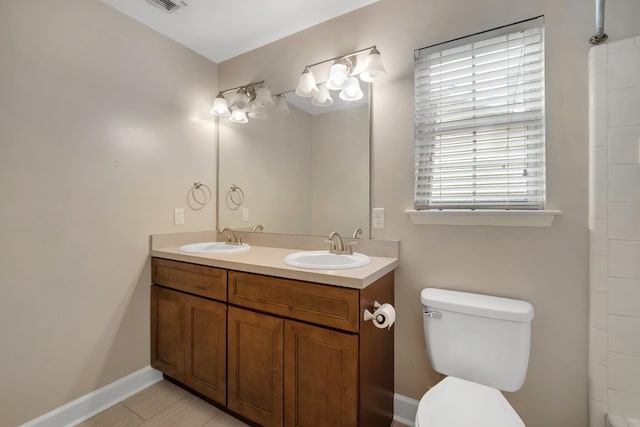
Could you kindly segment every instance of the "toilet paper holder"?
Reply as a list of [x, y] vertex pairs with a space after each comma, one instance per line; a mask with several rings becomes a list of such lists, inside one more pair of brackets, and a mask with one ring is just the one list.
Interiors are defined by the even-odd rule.
[[[379, 323], [383, 322], [385, 317], [381, 315], [375, 316], [369, 309], [365, 309], [363, 315], [363, 320], [365, 321], [374, 320], [374, 319]], [[378, 301], [374, 301], [374, 310], [379, 308], [381, 305]]]
[[381, 304], [377, 301], [374, 301], [374, 310], [372, 313], [369, 309], [365, 309], [363, 313], [363, 319], [365, 322], [371, 320], [375, 327], [379, 328], [386, 328], [390, 329], [395, 321], [395, 310], [391, 304]]

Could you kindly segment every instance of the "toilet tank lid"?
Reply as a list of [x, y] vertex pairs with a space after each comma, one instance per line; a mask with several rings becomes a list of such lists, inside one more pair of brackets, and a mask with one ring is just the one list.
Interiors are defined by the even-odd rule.
[[534, 316], [534, 310], [531, 304], [525, 301], [486, 295], [433, 288], [424, 288], [421, 293], [421, 300], [423, 305], [432, 308], [473, 315], [498, 319], [524, 322], [531, 321]]

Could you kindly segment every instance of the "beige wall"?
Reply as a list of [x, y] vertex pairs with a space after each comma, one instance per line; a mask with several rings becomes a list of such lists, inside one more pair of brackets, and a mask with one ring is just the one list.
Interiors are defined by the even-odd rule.
[[[217, 91], [217, 66], [95, 0], [64, 0], [60, 2], [24, 0], [3, 2], [0, 17], [0, 269], [0, 426], [16, 426], [149, 364], [149, 234], [208, 229], [215, 226], [215, 202], [195, 213], [185, 206], [186, 192], [196, 178], [215, 188], [216, 136], [214, 123], [207, 117], [210, 103]], [[173, 209], [177, 207], [185, 208], [186, 226], [173, 226]]]
[[[258, 224], [263, 225], [265, 233], [280, 233], [311, 234], [311, 142], [312, 116], [294, 106], [290, 106], [290, 114], [285, 116], [272, 115], [266, 120], [249, 119], [248, 124], [237, 124], [223, 118], [218, 120], [220, 124], [219, 131], [219, 227], [243, 228], [252, 227]], [[245, 196], [245, 202], [234, 211], [227, 206], [227, 193], [233, 184], [241, 188]], [[243, 209], [249, 209], [249, 221], [243, 222]]]
[[369, 147], [369, 104], [358, 107], [315, 115], [312, 123], [312, 206], [311, 211], [312, 235], [328, 236], [332, 231], [338, 231], [344, 236], [351, 236], [357, 227], [364, 229], [362, 237], [367, 238], [369, 229], [369, 172], [370, 168]]
[[[396, 392], [418, 399], [435, 380], [425, 355], [419, 292], [423, 287], [434, 286], [520, 298], [531, 302], [537, 311], [532, 330], [532, 346], [529, 372], [524, 388], [507, 396], [529, 427], [571, 426], [582, 427], [588, 424], [587, 348], [588, 265], [587, 187], [588, 151], [587, 41], [594, 31], [594, 3], [580, 0], [478, 0], [383, 0], [375, 4], [225, 62], [219, 65], [220, 86], [231, 87], [248, 81], [267, 79], [275, 92], [293, 88], [304, 65], [374, 44], [378, 45], [387, 67], [388, 79], [373, 88], [373, 134], [372, 206], [386, 208], [386, 229], [373, 231], [373, 238], [401, 240], [400, 266], [396, 274]], [[548, 207], [564, 211], [551, 229], [434, 226], [412, 226], [403, 210], [412, 207], [413, 167], [413, 50], [418, 48], [542, 14], [546, 16], [547, 44], [547, 119]], [[640, 27], [640, 4], [637, 0], [614, 0], [607, 3], [607, 32], [612, 40], [637, 34]]]

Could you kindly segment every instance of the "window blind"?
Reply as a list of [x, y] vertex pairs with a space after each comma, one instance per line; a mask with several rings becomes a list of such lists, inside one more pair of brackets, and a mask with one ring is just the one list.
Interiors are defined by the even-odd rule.
[[535, 19], [471, 37], [416, 51], [415, 66], [415, 209], [544, 209], [545, 199], [544, 55], [544, 25], [542, 17]]

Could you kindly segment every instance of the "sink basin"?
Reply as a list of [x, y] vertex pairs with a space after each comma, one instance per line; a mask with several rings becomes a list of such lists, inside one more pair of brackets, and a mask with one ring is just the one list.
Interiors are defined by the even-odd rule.
[[243, 252], [250, 249], [250, 245], [244, 243], [241, 245], [228, 244], [227, 242], [204, 242], [202, 243], [196, 243], [184, 245], [178, 248], [180, 252], [201, 254], [214, 253], [228, 253]]
[[323, 251], [309, 251], [299, 252], [288, 255], [284, 258], [284, 262], [288, 265], [294, 267], [308, 269], [339, 270], [361, 267], [370, 264], [370, 258], [366, 255], [358, 253], [354, 253], [351, 255], [333, 254], [325, 250]]

